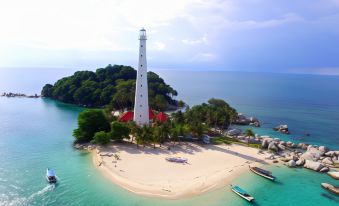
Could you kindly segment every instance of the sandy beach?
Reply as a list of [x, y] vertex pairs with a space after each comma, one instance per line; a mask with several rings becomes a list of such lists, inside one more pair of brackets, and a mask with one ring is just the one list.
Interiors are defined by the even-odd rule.
[[[136, 145], [129, 143], [121, 143], [99, 148], [93, 150], [93, 162], [98, 169], [108, 178], [116, 184], [134, 193], [141, 195], [171, 199], [175, 199], [191, 197], [214, 189], [223, 187], [231, 183], [233, 179], [248, 170], [248, 165], [268, 164], [264, 160], [265, 155], [259, 154], [257, 149], [247, 147], [238, 145], [199, 145], [191, 143], [182, 143], [168, 150], [165, 147], [153, 149], [152, 147], [142, 147], [136, 148]], [[187, 164], [167, 162], [164, 158], [173, 156], [189, 159]], [[119, 155], [119, 160], [116, 159], [113, 154]]]

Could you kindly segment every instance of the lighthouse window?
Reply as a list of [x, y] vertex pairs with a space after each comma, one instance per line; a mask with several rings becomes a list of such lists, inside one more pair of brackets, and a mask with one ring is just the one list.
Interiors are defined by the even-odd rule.
[[143, 45], [140, 46], [143, 47]]
[[142, 97], [142, 95], [139, 96]]
[[141, 66], [142, 68], [142, 65]]
[[141, 74], [140, 76], [142, 77], [144, 75]]
[[141, 53], [141, 58], [143, 56]]
[[141, 115], [140, 116], [141, 118]]
[[139, 106], [142, 107], [142, 105]]
[[141, 86], [142, 88], [142, 83]]

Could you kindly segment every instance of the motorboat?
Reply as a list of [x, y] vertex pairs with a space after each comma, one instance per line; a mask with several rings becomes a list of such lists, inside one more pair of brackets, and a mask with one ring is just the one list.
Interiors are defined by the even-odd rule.
[[49, 183], [56, 183], [57, 181], [57, 179], [55, 173], [52, 169], [48, 168], [47, 167], [46, 174], [46, 178]]

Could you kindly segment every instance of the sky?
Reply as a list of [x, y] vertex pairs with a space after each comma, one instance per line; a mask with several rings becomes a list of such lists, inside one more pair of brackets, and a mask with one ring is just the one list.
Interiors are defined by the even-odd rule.
[[148, 34], [147, 47], [148, 68], [157, 69], [216, 70], [304, 73], [317, 74], [339, 75], [339, 0], [202, 0], [62, 0], [0, 0], [0, 68], [28, 67], [51, 68], [80, 68], [91, 69], [105, 66], [109, 64], [122, 64], [136, 66], [138, 58], [138, 32], [143, 26]]

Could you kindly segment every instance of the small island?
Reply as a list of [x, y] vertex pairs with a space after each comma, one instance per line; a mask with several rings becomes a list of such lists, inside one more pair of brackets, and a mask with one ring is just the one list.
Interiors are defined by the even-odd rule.
[[[339, 164], [338, 151], [329, 151], [328, 147], [311, 145], [304, 143], [285, 142], [277, 138], [257, 135], [249, 128], [244, 133], [237, 128], [230, 127], [232, 124], [245, 125], [260, 127], [260, 121], [254, 117], [249, 118], [238, 112], [224, 100], [213, 98], [204, 103], [190, 107], [183, 102], [173, 99], [178, 93], [154, 72], [147, 72], [146, 55], [146, 30], [141, 28], [140, 33], [139, 62], [137, 71], [128, 66], [116, 65], [98, 69], [94, 72], [90, 71], [80, 71], [71, 76], [60, 79], [54, 85], [46, 84], [41, 91], [43, 96], [64, 102], [89, 107], [80, 113], [78, 117], [78, 127], [73, 132], [75, 148], [87, 150], [93, 154], [93, 163], [102, 173], [116, 184], [132, 192], [142, 195], [173, 199], [190, 197], [217, 188], [223, 187], [232, 182], [235, 177], [248, 170], [249, 167], [280, 163], [290, 167], [302, 167], [319, 172], [326, 173]], [[276, 130], [287, 133], [288, 129], [287, 125], [282, 125]]]

